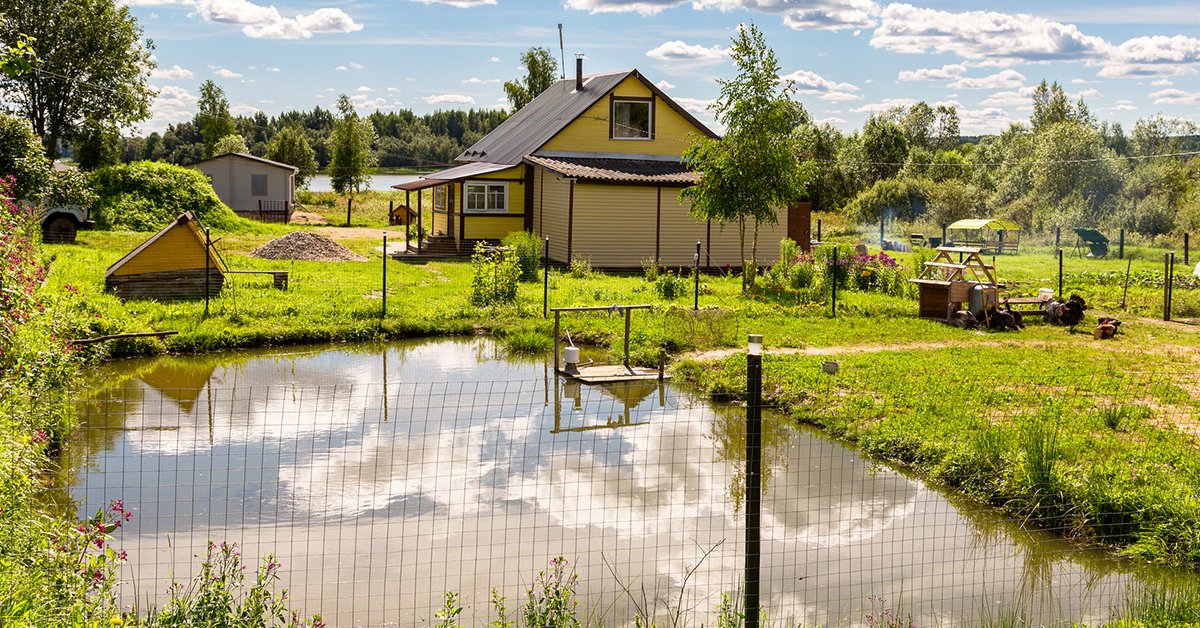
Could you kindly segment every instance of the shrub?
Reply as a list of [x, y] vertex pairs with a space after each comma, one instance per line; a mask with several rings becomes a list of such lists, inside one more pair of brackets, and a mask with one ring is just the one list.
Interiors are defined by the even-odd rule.
[[196, 170], [158, 162], [143, 161], [101, 168], [91, 174], [90, 181], [98, 196], [93, 215], [99, 229], [142, 231], [157, 231], [186, 211], [190, 211], [206, 225], [224, 231], [253, 231], [258, 228], [253, 222], [238, 217], [219, 200], [205, 175]]
[[479, 242], [472, 257], [473, 276], [471, 293], [468, 301], [475, 306], [493, 306], [515, 302], [517, 296], [520, 271], [517, 256], [513, 251], [506, 249], [494, 249]]
[[571, 260], [569, 268], [570, 275], [575, 278], [589, 278], [594, 274], [589, 260], [585, 258], [576, 258]]
[[669, 271], [667, 271], [659, 276], [654, 285], [655, 291], [662, 299], [673, 300], [683, 295], [687, 292], [688, 284], [686, 278]]
[[511, 233], [502, 240], [503, 245], [513, 250], [516, 255], [520, 272], [519, 279], [526, 282], [537, 281], [542, 249], [542, 241], [534, 234], [522, 231]]
[[39, 197], [50, 176], [50, 164], [45, 155], [41, 142], [33, 131], [28, 122], [20, 118], [0, 113], [0, 176], [13, 177], [14, 181], [8, 194], [13, 194], [16, 198], [35, 200]]

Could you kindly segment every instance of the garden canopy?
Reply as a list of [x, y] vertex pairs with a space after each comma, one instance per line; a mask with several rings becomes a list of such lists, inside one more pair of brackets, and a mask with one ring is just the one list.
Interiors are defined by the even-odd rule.
[[1012, 221], [990, 218], [960, 220], [949, 225], [950, 237], [955, 245], [981, 248], [981, 252], [999, 253], [1006, 252], [1016, 253], [1018, 248], [1020, 226]]

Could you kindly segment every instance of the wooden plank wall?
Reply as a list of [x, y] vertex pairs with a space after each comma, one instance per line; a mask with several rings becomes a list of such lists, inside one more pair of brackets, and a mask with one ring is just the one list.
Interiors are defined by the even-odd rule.
[[[151, 298], [158, 299], [203, 298], [205, 293], [205, 270], [195, 269], [116, 275], [106, 277], [105, 288], [123, 299]], [[209, 295], [216, 296], [220, 293], [224, 283], [224, 275], [217, 269], [209, 269]]]

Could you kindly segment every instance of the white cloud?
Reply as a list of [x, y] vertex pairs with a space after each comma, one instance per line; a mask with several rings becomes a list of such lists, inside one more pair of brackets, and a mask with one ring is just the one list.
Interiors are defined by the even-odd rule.
[[192, 72], [176, 64], [167, 69], [157, 68], [151, 72], [151, 78], [166, 79], [190, 79], [194, 77]]
[[365, 94], [357, 94], [349, 98], [356, 109], [365, 111], [370, 110], [395, 109], [395, 104], [382, 97], [371, 97]]
[[464, 9], [497, 4], [497, 0], [411, 0], [425, 5], [438, 4], [442, 4]]
[[676, 61], [710, 63], [718, 63], [728, 59], [730, 49], [719, 46], [706, 47], [698, 44], [689, 44], [679, 40], [674, 40], [663, 43], [645, 53], [647, 57], [661, 61]]
[[501, 83], [501, 79], [481, 79], [477, 77], [473, 77], [461, 81], [461, 83], [466, 84], [478, 85], [487, 84], [496, 84]]
[[897, 79], [902, 82], [911, 81], [932, 81], [945, 80], [947, 81], [956, 79], [966, 72], [966, 66], [961, 64], [950, 64], [937, 68], [924, 68], [908, 71], [899, 71]]
[[1158, 35], [1132, 38], [1116, 47], [1100, 72], [1100, 76], [1110, 78], [1135, 78], [1149, 76], [1178, 75], [1195, 72], [1195, 65], [1200, 62], [1200, 39], [1179, 35], [1170, 37]]
[[360, 70], [364, 69], [364, 66], [358, 63], [354, 62], [349, 62], [348, 65], [350, 69], [356, 70]]
[[261, 104], [270, 105], [275, 104], [275, 101], [271, 100], [259, 100], [258, 103]]
[[1134, 111], [1138, 110], [1138, 108], [1133, 101], [1127, 100], [1117, 100], [1113, 108], [1113, 109], [1119, 111]]
[[151, 104], [151, 118], [142, 125], [142, 131], [159, 131], [164, 129], [170, 124], [182, 122], [189, 120], [194, 116], [194, 107], [198, 100], [196, 96], [184, 88], [168, 84], [160, 89]]
[[343, 65], [339, 65], [334, 68], [336, 72], [337, 71], [343, 72], [348, 71], [348, 70], [347, 66]]
[[1085, 100], [1102, 98], [1103, 94], [1097, 89], [1088, 89], [1070, 95], [1071, 98], [1076, 100], [1081, 99]]
[[662, 90], [666, 90], [675, 89], [675, 85], [664, 79], [659, 81], [660, 82], [655, 83], [655, 86]]
[[990, 63], [1037, 62], [1071, 60], [1094, 60], [1106, 55], [1111, 46], [1103, 38], [1083, 34], [1073, 25], [1059, 23], [1029, 14], [1012, 14], [984, 11], [950, 12], [895, 3], [887, 6], [882, 12], [882, 20], [870, 41], [873, 47], [904, 53], [951, 53], [967, 59], [986, 61]]
[[847, 124], [846, 120], [842, 118], [834, 116], [824, 118], [815, 120], [819, 124], [827, 124], [835, 126]]
[[960, 120], [960, 127], [963, 134], [976, 135], [1001, 132], [1008, 128], [1014, 121], [1004, 109], [997, 107], [988, 107], [981, 109], [968, 109], [960, 107], [956, 107]]
[[277, 67], [265, 66], [264, 65], [264, 70], [268, 72], [277, 73], [281, 72], [281, 69]]
[[240, 78], [244, 75], [225, 68], [216, 66], [207, 66], [212, 70], [214, 74], [222, 78]]
[[1174, 88], [1170, 88], [1150, 93], [1149, 96], [1154, 99], [1154, 104], [1161, 105], [1200, 105], [1200, 93], [1193, 93]]
[[389, 93], [399, 93], [400, 91], [398, 88], [394, 87], [389, 87], [385, 90]]
[[680, 97], [682, 98], [673, 98], [674, 101], [686, 110], [694, 114], [701, 115], [712, 115], [708, 108], [713, 102], [712, 100]]
[[242, 103], [237, 103], [239, 104], [232, 105], [229, 109], [230, 114], [234, 116], [250, 116], [262, 111], [260, 108], [250, 105]]
[[340, 8], [320, 8], [310, 13], [284, 17], [275, 6], [262, 6], [246, 0], [187, 0], [194, 9], [192, 13], [207, 22], [240, 25], [244, 34], [252, 38], [283, 39], [306, 39], [320, 33], [347, 33], [361, 30], [363, 26], [357, 23]]
[[1019, 89], [1006, 91], [997, 92], [982, 100], [980, 104], [993, 107], [1002, 107], [1026, 105], [1030, 105], [1035, 88], [1031, 87], [1024, 87]]
[[500, 57], [492, 56], [488, 58], [489, 62], [496, 63], [501, 61]]
[[1025, 76], [1013, 69], [1006, 69], [994, 74], [981, 78], [961, 77], [949, 84], [951, 88], [960, 89], [1009, 89], [1021, 87], [1026, 80]]
[[[803, 3], [784, 0], [692, 0], [691, 7], [696, 10], [715, 9], [723, 12], [742, 11], [752, 11], [780, 17], [785, 25], [795, 30], [812, 29], [828, 29], [833, 30], [871, 27], [879, 13], [879, 5], [872, 0], [807, 0]], [[566, 0], [565, 8], [598, 13], [637, 13], [643, 15], [653, 15], [684, 4], [684, 0]]]
[[1084, 84], [1088, 84], [1091, 82], [1085, 79], [1075, 78], [1077, 79], [1073, 79], [1069, 82], [1072, 84], [1080, 85]]
[[374, 91], [371, 87], [364, 85], [360, 86], [355, 90], [359, 93], [368, 93]]
[[856, 113], [877, 113], [897, 107], [908, 107], [916, 103], [916, 100], [908, 98], [888, 98], [876, 103], [867, 103], [855, 108], [848, 110]]
[[1155, 80], [1150, 83], [1152, 86], [1159, 87], [1163, 87], [1175, 85], [1171, 79], [1165, 78], [1161, 79]]
[[471, 105], [475, 104], [475, 100], [472, 96], [457, 94], [439, 94], [422, 98], [427, 104], [464, 104]]
[[859, 87], [849, 83], [839, 83], [825, 78], [814, 72], [803, 70], [798, 70], [781, 77], [784, 81], [791, 81], [798, 92], [820, 94], [820, 99], [835, 102], [839, 102], [851, 100], [860, 100], [861, 96], [857, 94]]

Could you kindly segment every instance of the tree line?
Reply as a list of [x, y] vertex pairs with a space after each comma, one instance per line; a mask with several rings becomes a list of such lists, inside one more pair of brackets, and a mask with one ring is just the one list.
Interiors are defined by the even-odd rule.
[[863, 222], [877, 222], [881, 216], [937, 224], [970, 217], [1004, 217], [1032, 229], [1081, 226], [1127, 229], [1152, 236], [1200, 228], [1200, 145], [1197, 126], [1189, 121], [1159, 116], [1143, 118], [1127, 133], [1119, 123], [1099, 120], [1082, 99], [1071, 101], [1059, 84], [1044, 81], [1034, 89], [1030, 120], [1014, 123], [997, 135], [967, 138], [960, 137], [958, 113], [951, 107], [934, 107], [922, 102], [873, 114], [858, 131], [847, 134], [830, 125], [807, 121], [796, 128], [801, 153], [817, 167], [807, 192], [818, 209], [844, 213]]

